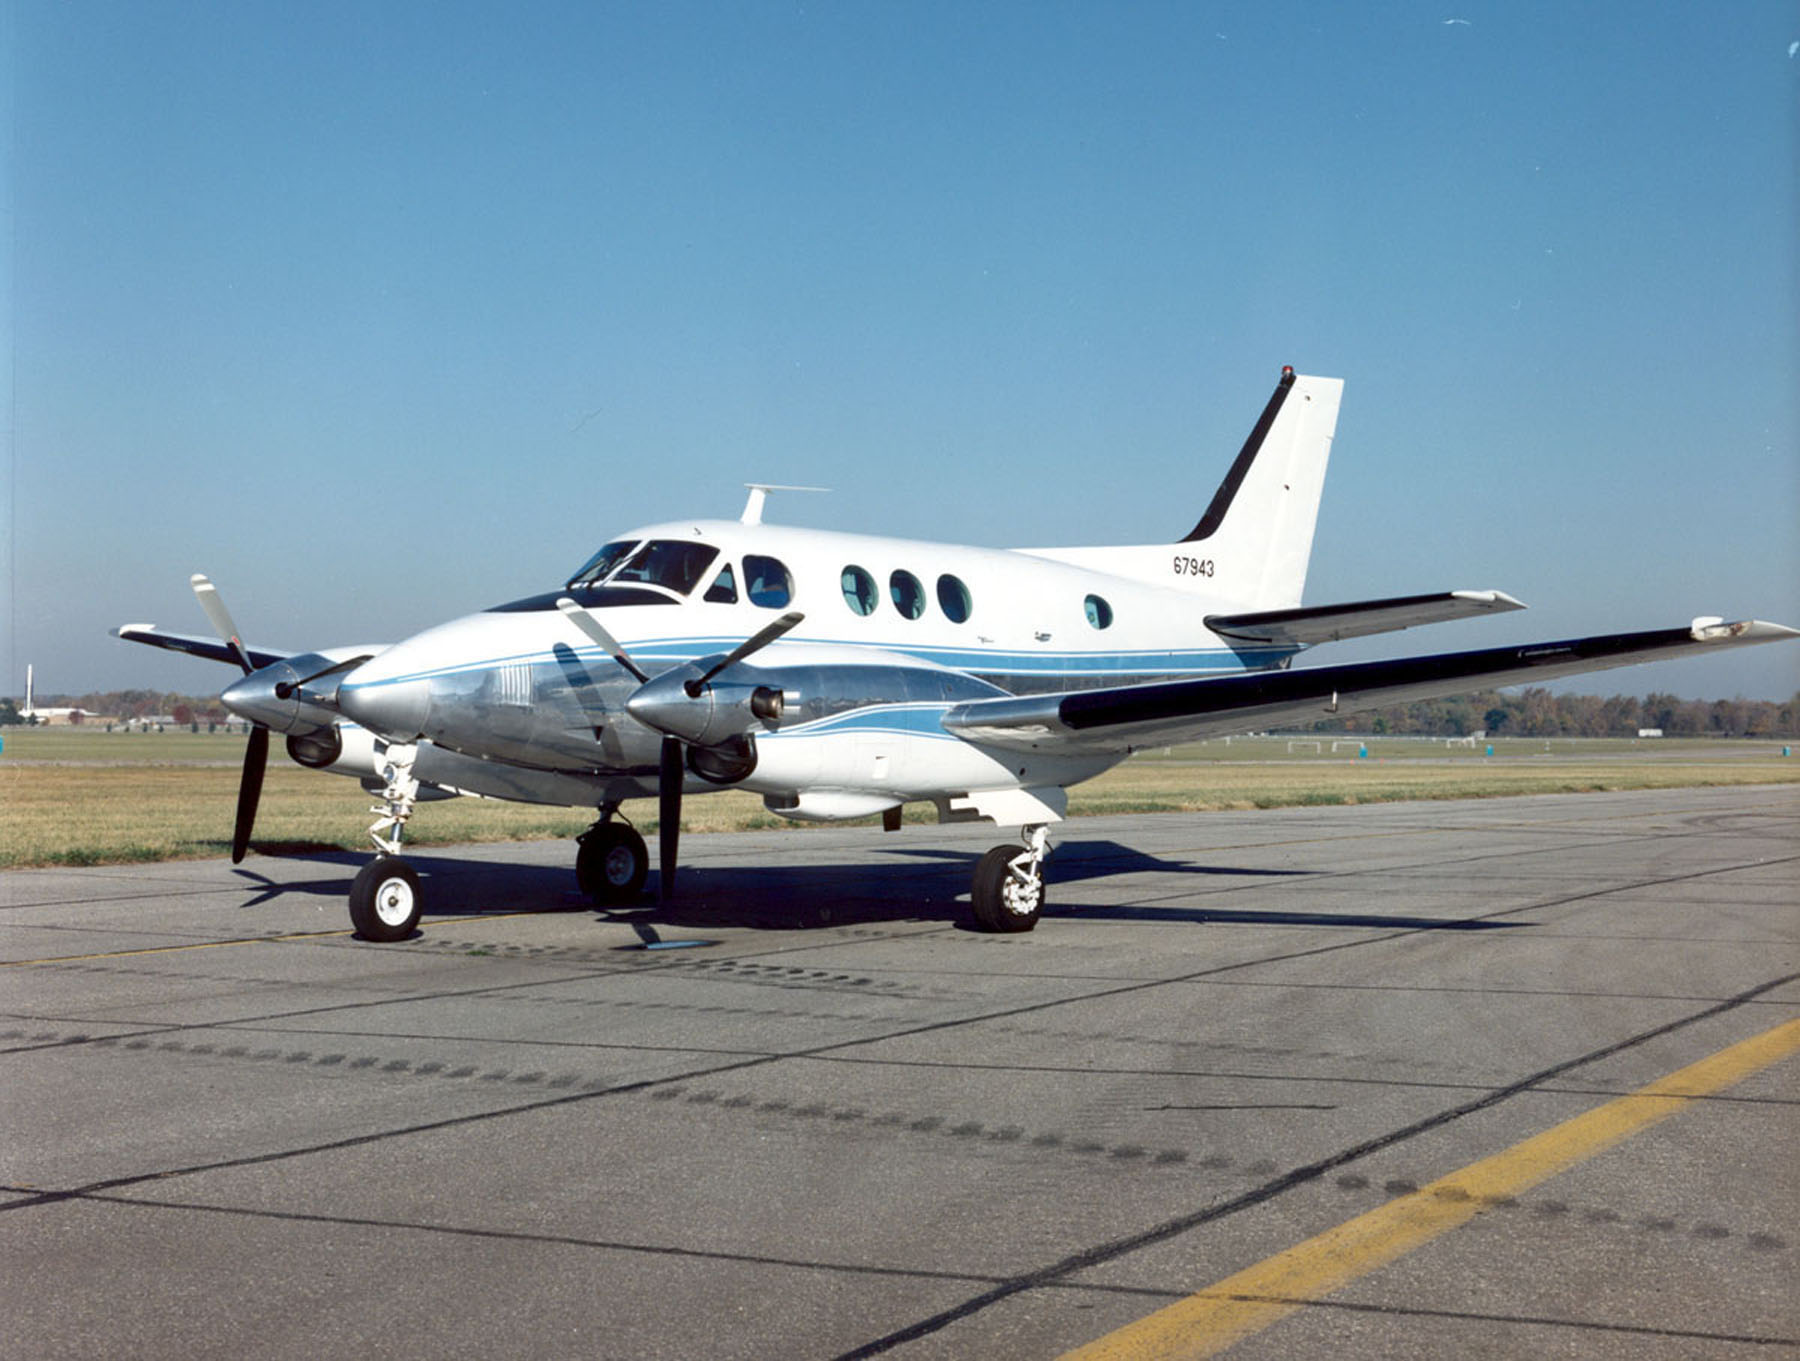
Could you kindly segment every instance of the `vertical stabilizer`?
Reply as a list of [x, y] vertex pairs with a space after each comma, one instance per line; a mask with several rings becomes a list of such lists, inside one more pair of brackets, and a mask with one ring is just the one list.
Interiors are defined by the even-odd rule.
[[1300, 604], [1343, 385], [1343, 380], [1299, 375], [1288, 368], [1251, 433], [1192, 530], [1183, 539], [1169, 544], [1023, 550], [1040, 556], [1159, 585], [1189, 590], [1224, 609], [1273, 609]]

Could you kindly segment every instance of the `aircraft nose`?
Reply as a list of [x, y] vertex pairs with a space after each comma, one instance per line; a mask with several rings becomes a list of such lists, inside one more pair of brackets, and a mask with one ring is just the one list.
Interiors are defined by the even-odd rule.
[[430, 682], [425, 679], [386, 680], [357, 683], [357, 672], [351, 672], [338, 689], [337, 702], [340, 712], [365, 728], [387, 738], [405, 740], [421, 735], [424, 731], [430, 708]]

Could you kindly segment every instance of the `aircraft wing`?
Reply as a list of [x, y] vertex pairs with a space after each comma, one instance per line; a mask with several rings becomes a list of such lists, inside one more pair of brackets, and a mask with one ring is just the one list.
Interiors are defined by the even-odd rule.
[[1314, 720], [1482, 688], [1543, 681], [1584, 672], [1797, 637], [1800, 631], [1761, 621], [1726, 622], [1697, 618], [1690, 627], [1592, 637], [1422, 657], [1232, 675], [1028, 697], [979, 700], [952, 707], [943, 717], [944, 728], [971, 742], [1008, 749], [1083, 752], [1124, 752]]
[[1525, 609], [1523, 603], [1503, 592], [1461, 590], [1413, 596], [1267, 611], [1206, 616], [1204, 623], [1214, 632], [1230, 640], [1261, 644], [1309, 645], [1391, 631], [1475, 615]]
[[[237, 655], [228, 644], [216, 637], [201, 637], [168, 633], [151, 624], [127, 624], [111, 631], [115, 637], [164, 649], [186, 653], [236, 666], [240, 663]], [[259, 669], [294, 654], [287, 652], [255, 648], [245, 648], [253, 666]]]

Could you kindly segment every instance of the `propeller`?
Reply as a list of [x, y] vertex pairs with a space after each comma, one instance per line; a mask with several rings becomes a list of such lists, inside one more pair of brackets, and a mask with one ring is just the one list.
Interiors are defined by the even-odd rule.
[[[685, 766], [684, 743], [679, 735], [665, 727], [660, 750], [658, 785], [659, 821], [659, 898], [666, 901], [671, 895], [676, 870]], [[696, 675], [679, 682], [679, 692], [690, 701], [699, 700], [714, 677], [790, 632], [804, 620], [803, 612], [787, 612]], [[556, 601], [557, 608], [587, 637], [596, 643], [641, 684], [633, 699], [664, 687], [660, 679], [656, 683], [630, 656], [627, 650], [596, 618], [573, 599], [565, 596]], [[771, 698], [758, 697], [758, 716], [780, 715], [779, 691], [774, 691]], [[633, 713], [652, 726], [661, 727], [651, 715], [669, 702], [661, 699], [655, 708], [639, 704]]]
[[572, 598], [565, 596], [555, 602], [558, 609], [581, 631], [610, 655], [623, 668], [641, 682], [647, 682], [650, 678], [632, 659], [616, 638]]
[[665, 901], [671, 897], [676, 868], [684, 777], [683, 745], [678, 737], [666, 736], [662, 739], [659, 778], [659, 866], [658, 897]]
[[686, 681], [683, 687], [689, 698], [698, 698], [708, 683], [721, 672], [734, 665], [786, 634], [802, 622], [805, 616], [799, 612], [790, 612], [781, 616], [740, 645], [697, 677]]
[[215, 631], [232, 649], [246, 675], [256, 670], [239, 635], [236, 627], [214, 584], [204, 574], [196, 573], [190, 579], [190, 584], [202, 608]]
[[253, 726], [248, 739], [241, 778], [232, 845], [231, 859], [234, 864], [241, 863], [246, 854], [258, 807], [269, 747], [270, 733], [268, 727], [258, 724]]
[[[259, 803], [269, 747], [269, 729], [260, 723], [253, 725], [248, 739], [240, 782], [230, 860], [236, 865], [245, 858]], [[231, 647], [246, 676], [256, 670], [228, 610], [213, 583], [203, 573], [191, 576], [190, 585], [215, 632]]]

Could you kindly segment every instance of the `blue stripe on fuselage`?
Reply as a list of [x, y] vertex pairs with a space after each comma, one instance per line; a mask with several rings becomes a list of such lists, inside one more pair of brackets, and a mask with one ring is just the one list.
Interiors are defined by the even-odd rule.
[[[1277, 647], [1236, 650], [1224, 647], [1192, 650], [1149, 649], [1129, 652], [1056, 652], [920, 647], [884, 645], [878, 650], [958, 670], [979, 678], [997, 677], [1038, 679], [1081, 678], [1101, 684], [1129, 684], [1175, 676], [1246, 673], [1270, 669], [1292, 657], [1299, 649]], [[552, 665], [570, 654], [583, 663], [617, 664], [600, 647], [559, 644], [556, 650], [545, 649], [434, 668], [360, 684], [373, 688], [521, 665]], [[743, 641], [734, 636], [669, 639], [626, 644], [640, 665], [650, 663], [673, 666], [731, 650]], [[793, 638], [794, 642], [849, 648], [870, 647], [869, 643]]]

